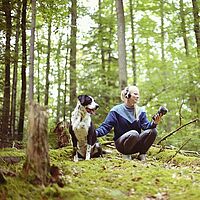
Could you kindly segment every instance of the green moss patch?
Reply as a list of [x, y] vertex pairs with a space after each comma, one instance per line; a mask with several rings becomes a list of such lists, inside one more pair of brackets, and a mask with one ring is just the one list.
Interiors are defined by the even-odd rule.
[[77, 163], [73, 162], [71, 157], [72, 147], [66, 147], [61, 149], [53, 150], [49, 152], [51, 163], [59, 167], [62, 171], [65, 186], [61, 188], [56, 184], [52, 184], [45, 187], [32, 185], [28, 182], [20, 175], [25, 155], [23, 151], [17, 152], [19, 150], [1, 150], [0, 155], [3, 156], [13, 155], [23, 157], [21, 162], [14, 164], [10, 164], [4, 163], [0, 166], [2, 170], [15, 170], [16, 176], [12, 177], [8, 175], [5, 176], [7, 183], [0, 186], [0, 196], [4, 199], [47, 199], [80, 200], [85, 199], [90, 200], [94, 199], [115, 200], [124, 200], [129, 199], [133, 200], [144, 199], [144, 200], [151, 199], [191, 199], [195, 200], [200, 199], [200, 159], [196, 157], [189, 157], [179, 154], [177, 154], [170, 162], [166, 162], [177, 152], [166, 150], [159, 153], [159, 149], [155, 148], [152, 148], [149, 153], [147, 162], [143, 163], [136, 159], [132, 160], [124, 160], [119, 153], [112, 149], [113, 153], [105, 155], [103, 158], [95, 158], [88, 161], [80, 161]]

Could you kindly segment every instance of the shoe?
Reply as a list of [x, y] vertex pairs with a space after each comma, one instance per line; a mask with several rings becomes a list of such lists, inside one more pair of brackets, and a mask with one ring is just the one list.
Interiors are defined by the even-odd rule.
[[128, 160], [132, 160], [132, 158], [130, 154], [128, 155], [122, 154], [122, 158]]
[[146, 161], [146, 154], [140, 154], [138, 157], [139, 160], [142, 161]]

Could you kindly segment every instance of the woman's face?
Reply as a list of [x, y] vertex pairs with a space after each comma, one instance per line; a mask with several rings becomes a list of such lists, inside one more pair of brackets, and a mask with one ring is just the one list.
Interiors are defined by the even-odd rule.
[[138, 102], [139, 98], [139, 89], [136, 87], [130, 88], [131, 89], [130, 92], [131, 96], [129, 99], [128, 98], [126, 103], [128, 107], [129, 105], [130, 107], [133, 106]]

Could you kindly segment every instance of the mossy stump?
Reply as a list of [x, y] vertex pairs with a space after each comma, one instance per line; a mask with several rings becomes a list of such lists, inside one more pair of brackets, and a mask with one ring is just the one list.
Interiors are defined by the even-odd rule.
[[49, 178], [48, 173], [49, 175], [50, 161], [48, 151], [49, 151], [48, 144], [47, 132], [48, 122], [48, 116], [47, 112], [45, 108], [33, 102], [30, 105], [30, 107], [28, 119], [29, 120], [28, 125], [28, 137], [26, 153], [26, 160], [23, 167], [23, 171], [26, 177], [32, 182], [36, 184], [47, 185], [49, 180]]

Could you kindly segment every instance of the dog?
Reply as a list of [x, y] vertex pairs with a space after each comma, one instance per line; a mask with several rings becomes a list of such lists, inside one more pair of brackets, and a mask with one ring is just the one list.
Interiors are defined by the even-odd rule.
[[77, 104], [73, 112], [72, 113], [71, 119], [71, 123], [69, 131], [71, 135], [73, 147], [74, 161], [76, 162], [80, 159], [90, 160], [91, 157], [98, 157], [102, 156], [102, 150], [100, 146], [97, 142], [97, 138], [94, 126], [91, 119], [91, 115], [95, 114], [95, 112], [99, 107], [99, 105], [94, 101], [93, 97], [86, 95], [79, 95], [78, 98]]
[[57, 137], [57, 147], [60, 148], [65, 147], [69, 145], [71, 141], [71, 137], [68, 130], [69, 130], [69, 122], [66, 122], [62, 121], [58, 123], [57, 124], [53, 132], [56, 133]]

